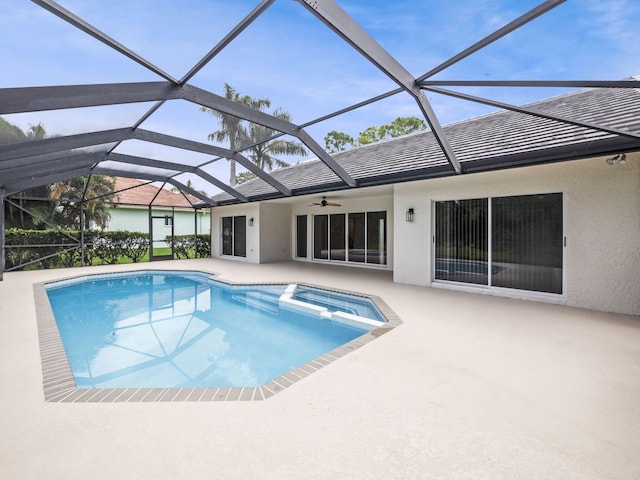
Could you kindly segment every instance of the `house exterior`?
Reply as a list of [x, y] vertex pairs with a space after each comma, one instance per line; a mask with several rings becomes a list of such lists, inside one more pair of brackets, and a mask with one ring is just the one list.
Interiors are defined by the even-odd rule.
[[395, 282], [435, 288], [443, 288], [547, 302], [604, 311], [640, 315], [640, 139], [640, 91], [589, 89], [530, 104], [528, 108], [560, 115], [568, 112], [585, 123], [593, 121], [631, 136], [599, 131], [582, 126], [504, 111], [453, 124], [444, 129], [460, 161], [464, 174], [452, 173], [430, 132], [414, 134], [334, 155], [337, 162], [363, 186], [354, 189], [338, 188], [334, 173], [317, 160], [272, 172], [275, 179], [310, 194], [280, 198], [267, 183], [257, 179], [237, 187], [254, 202], [235, 204], [224, 193], [214, 198], [223, 205], [212, 209], [212, 256], [256, 263], [292, 260], [335, 264], [392, 271]]
[[159, 238], [171, 234], [171, 226], [173, 222], [174, 236], [194, 234], [196, 227], [198, 234], [210, 234], [210, 214], [208, 209], [195, 210], [192, 205], [199, 203], [198, 199], [192, 197], [188, 199], [183, 195], [163, 188], [159, 188], [148, 182], [122, 177], [116, 177], [115, 186], [117, 204], [112, 207], [109, 212], [111, 216], [106, 228], [107, 232], [121, 230], [149, 233], [149, 218], [150, 214], [149, 205], [153, 216], [159, 219], [172, 217], [172, 222], [168, 221], [156, 222], [160, 229], [155, 236]]

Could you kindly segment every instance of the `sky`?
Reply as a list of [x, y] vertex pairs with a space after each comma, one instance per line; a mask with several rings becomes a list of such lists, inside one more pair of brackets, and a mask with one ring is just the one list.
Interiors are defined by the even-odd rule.
[[[271, 112], [278, 106], [291, 114], [293, 123], [301, 124], [396, 88], [397, 85], [294, 0], [278, 0], [188, 83], [221, 95], [226, 82], [240, 93], [271, 100]], [[436, 75], [433, 79], [464, 80], [617, 80], [640, 74], [640, 40], [636, 34], [640, 19], [640, 3], [636, 0], [568, 0], [550, 12]], [[0, 88], [73, 84], [163, 81], [160, 77], [31, 2], [24, 0], [0, 0]], [[184, 3], [173, 0], [59, 0], [59, 4], [176, 78], [180, 78], [258, 4], [258, 0], [192, 0]], [[541, 3], [534, 0], [398, 0], [337, 0], [339, 5], [416, 78]], [[49, 135], [65, 135], [132, 126], [152, 104], [124, 105], [8, 115], [3, 118], [24, 129], [42, 122]], [[422, 116], [410, 95], [400, 94], [306, 129], [321, 146], [328, 131], [336, 130], [355, 136], [369, 126], [385, 124], [400, 116]], [[218, 128], [217, 120], [187, 101], [169, 101], [140, 127], [207, 143], [207, 135]], [[459, 91], [520, 105], [570, 91], [556, 88], [467, 87]], [[494, 111], [490, 107], [426, 92], [440, 123], [444, 125]], [[181, 151], [144, 142], [131, 141], [123, 143], [116, 152], [197, 164], [211, 160], [211, 156]], [[228, 163], [221, 159], [206, 168], [222, 181], [228, 181]], [[188, 174], [180, 180], [192, 179], [194, 184], [212, 194], [216, 191]], [[314, 155], [283, 160], [304, 161]]]

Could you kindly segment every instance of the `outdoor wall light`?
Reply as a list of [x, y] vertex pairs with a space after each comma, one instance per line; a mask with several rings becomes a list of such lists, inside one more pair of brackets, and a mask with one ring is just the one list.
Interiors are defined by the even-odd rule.
[[623, 153], [610, 158], [606, 159], [606, 163], [609, 165], [613, 165], [618, 164], [623, 165], [627, 163], [626, 155], [627, 154]]
[[413, 208], [409, 208], [406, 212], [406, 222], [413, 222], [414, 218], [414, 210]]
[[251, 227], [253, 227], [254, 223], [254, 219], [255, 218], [251, 217], [248, 222], [248, 225]]

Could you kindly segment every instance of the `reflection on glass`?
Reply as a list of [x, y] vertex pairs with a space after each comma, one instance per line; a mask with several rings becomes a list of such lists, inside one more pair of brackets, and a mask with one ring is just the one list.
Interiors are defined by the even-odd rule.
[[492, 285], [503, 287], [553, 293], [562, 293], [563, 232], [562, 223], [563, 214], [562, 203], [562, 194], [534, 195], [492, 198], [492, 259], [494, 267], [494, 274], [492, 278]]
[[343, 261], [346, 260], [345, 249], [345, 214], [332, 214], [330, 217], [330, 260], [339, 260]]
[[296, 257], [303, 258], [307, 258], [307, 215], [298, 215], [296, 218]]
[[328, 259], [328, 215], [314, 215], [314, 259]]
[[386, 264], [386, 254], [387, 250], [386, 241], [386, 211], [381, 211], [377, 212], [367, 212], [367, 263]]
[[365, 213], [349, 213], [348, 244], [348, 260], [351, 262], [365, 262], [366, 258], [365, 239]]
[[234, 239], [233, 243], [234, 245], [234, 256], [246, 257], [246, 216], [238, 216], [234, 218], [234, 233], [233, 231]]
[[488, 284], [488, 199], [471, 199], [452, 201], [436, 202], [436, 216], [435, 279], [486, 285]]
[[233, 244], [232, 240], [233, 232], [233, 217], [222, 217], [222, 255], [233, 255]]

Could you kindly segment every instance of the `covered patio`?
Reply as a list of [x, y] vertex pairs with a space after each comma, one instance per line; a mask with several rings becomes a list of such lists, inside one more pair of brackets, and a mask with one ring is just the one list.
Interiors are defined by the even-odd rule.
[[259, 265], [219, 259], [201, 259], [165, 262], [155, 268], [204, 270], [234, 281], [300, 281], [378, 295], [402, 318], [402, 326], [341, 358], [264, 401], [211, 402], [207, 401], [91, 403], [47, 403], [44, 399], [32, 284], [76, 275], [135, 269], [135, 265], [123, 265], [7, 273], [0, 285], [0, 313], [4, 331], [0, 339], [0, 408], [0, 477], [5, 478], [173, 478], [177, 479], [218, 478], [355, 478], [366, 479], [413, 478], [480, 479], [631, 479], [640, 476], [637, 406], [640, 402], [640, 325], [635, 317], [438, 289], [403, 285], [392, 282], [392, 272], [292, 262]]

